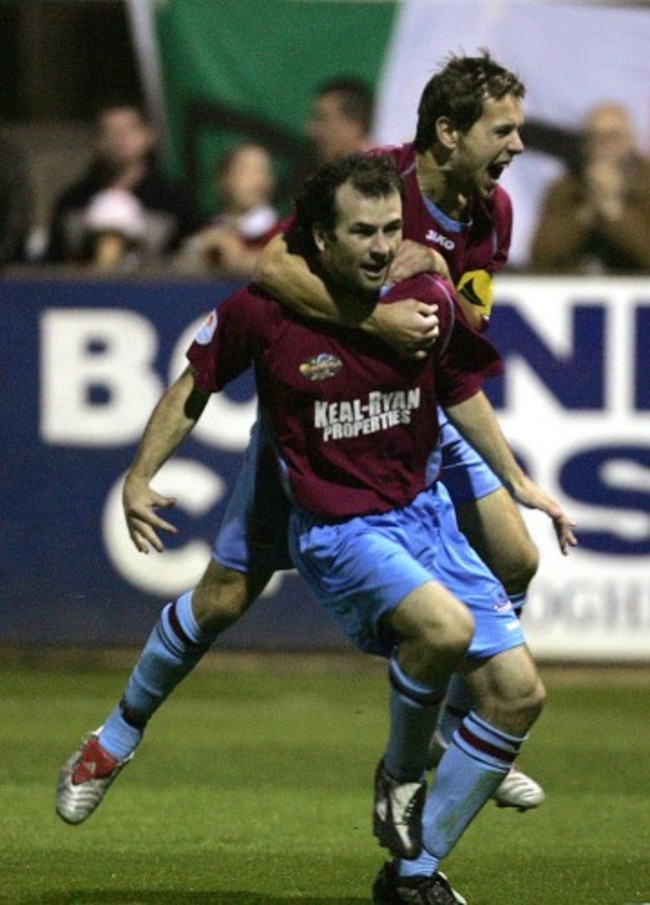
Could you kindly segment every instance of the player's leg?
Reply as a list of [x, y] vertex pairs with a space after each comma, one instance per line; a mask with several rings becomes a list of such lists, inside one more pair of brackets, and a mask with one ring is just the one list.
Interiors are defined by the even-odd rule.
[[464, 667], [466, 677], [476, 703], [474, 710], [479, 717], [506, 733], [518, 736], [525, 736], [541, 713], [545, 698], [545, 690], [529, 648], [524, 644], [485, 659], [468, 659]]
[[472, 546], [490, 569], [501, 581], [517, 609], [521, 608], [528, 588], [537, 571], [539, 563], [539, 554], [529, 534], [519, 509], [506, 489], [500, 488], [469, 502], [455, 503], [458, 524]]
[[[447, 420], [443, 412], [441, 416], [442, 428], [441, 459], [443, 480], [453, 501], [459, 526], [471, 544], [491, 570], [501, 580], [518, 613], [524, 604], [528, 587], [537, 570], [539, 558], [537, 550], [530, 537], [519, 509], [498, 479], [472, 447], [466, 442]], [[471, 698], [463, 677], [453, 676], [441, 712], [438, 726], [432, 742], [431, 762], [434, 766], [440, 759], [454, 732], [471, 708]], [[499, 806], [517, 808], [522, 811], [539, 806], [544, 800], [543, 788], [515, 764], [495, 793], [494, 798]]]
[[292, 568], [287, 545], [288, 505], [265, 455], [266, 445], [262, 434], [256, 426], [215, 544], [213, 557], [196, 589], [185, 593], [164, 608], [137, 661], [121, 698], [100, 728], [90, 735], [66, 762], [59, 775], [56, 799], [57, 812], [67, 823], [81, 823], [96, 809], [113, 780], [131, 759], [151, 717], [176, 687], [194, 668], [222, 631], [237, 620], [260, 594], [275, 570]]
[[103, 749], [119, 760], [129, 757], [139, 743], [150, 719], [175, 688], [195, 667], [220, 634], [229, 626], [236, 622], [258, 597], [270, 579], [272, 572], [246, 573], [234, 570], [212, 559], [196, 588], [183, 594], [174, 602], [166, 606], [144, 647], [128, 681], [122, 697], [98, 733], [98, 740]]
[[523, 644], [473, 664], [467, 678], [477, 704], [461, 724], [444, 754], [436, 771], [434, 783], [424, 806], [422, 822], [423, 848], [419, 858], [398, 862], [397, 873], [402, 878], [418, 878], [434, 874], [510, 769], [543, 705], [544, 690], [527, 647]]
[[272, 465], [264, 434], [256, 425], [214, 545], [213, 556], [196, 588], [180, 596], [178, 600], [164, 608], [131, 675], [122, 698], [99, 731], [99, 744], [118, 761], [129, 757], [140, 740], [150, 718], [174, 689], [193, 669], [222, 632], [239, 619], [261, 593], [275, 570], [291, 568], [287, 539], [289, 508]]
[[[462, 676], [455, 674], [451, 680], [440, 712], [438, 725], [432, 739], [430, 757], [430, 767], [437, 767], [452, 738], [454, 733], [471, 710], [473, 702], [467, 682]], [[538, 782], [522, 770], [516, 760], [495, 791], [492, 797], [499, 808], [513, 808], [523, 812], [539, 807], [545, 800], [544, 790]]]
[[373, 825], [378, 839], [395, 853], [410, 856], [420, 848], [420, 814], [425, 792], [424, 777], [427, 763], [429, 740], [436, 722], [438, 705], [448, 681], [472, 635], [472, 620], [465, 606], [433, 579], [429, 565], [418, 561], [424, 550], [433, 552], [437, 542], [434, 526], [439, 520], [439, 502], [435, 491], [423, 493], [406, 509], [332, 525], [325, 524], [297, 511], [292, 516], [290, 537], [296, 566], [313, 594], [360, 650], [390, 657], [390, 730], [387, 745], [376, 773]]
[[406, 596], [393, 612], [385, 616], [385, 621], [401, 640], [389, 660], [390, 712], [389, 734], [385, 751], [376, 769], [373, 823], [374, 835], [393, 855], [415, 857], [421, 850], [421, 815], [426, 795], [425, 775], [430, 738], [436, 724], [439, 707], [450, 675], [458, 665], [471, 639], [473, 624], [468, 611], [456, 598], [437, 582], [429, 581]]
[[[519, 614], [525, 601], [526, 590], [538, 566], [538, 552], [529, 537], [519, 510], [504, 487], [469, 503], [455, 505], [460, 528], [483, 560], [502, 581]], [[455, 675], [450, 683], [432, 748], [432, 761], [438, 760], [455, 731], [470, 710], [471, 696], [463, 678]], [[496, 790], [493, 797], [498, 806], [515, 808], [523, 812], [541, 806], [545, 797], [543, 789], [538, 782], [522, 770], [516, 762]]]
[[[438, 867], [502, 779], [521, 744], [522, 737], [504, 731], [471, 712], [473, 736], [463, 730], [463, 748], [454, 743], [444, 755], [423, 810], [422, 829], [422, 850], [416, 858], [400, 858], [390, 865], [385, 865], [377, 879], [373, 895], [376, 903], [411, 902], [417, 895], [426, 902], [425, 893], [434, 901], [441, 881]], [[439, 538], [431, 557], [432, 574], [457, 599], [462, 599], [474, 618], [475, 630], [467, 658], [494, 659], [522, 646], [524, 641], [519, 622], [503, 588], [481, 561], [457, 528], [451, 503], [447, 495], [448, 510], [441, 513]], [[450, 889], [442, 888], [439, 901], [458, 901]], [[438, 488], [441, 499], [447, 496], [443, 488]], [[522, 701], [521, 689], [517, 689], [516, 700]]]
[[[225, 567], [213, 560], [196, 589], [181, 595], [176, 601], [165, 606], [144, 647], [128, 680], [122, 696], [101, 727], [88, 736], [62, 767], [57, 782], [56, 811], [63, 820], [72, 824], [82, 823], [96, 810], [113, 781], [132, 758], [150, 719], [176, 687], [195, 667], [221, 631], [237, 620], [253, 602], [271, 577], [271, 573], [254, 577]], [[192, 601], [198, 601], [198, 619]]]
[[453, 502], [459, 527], [484, 562], [502, 583], [517, 609], [523, 602], [528, 588], [538, 568], [539, 556], [517, 505], [487, 464], [450, 423], [443, 412], [439, 410], [441, 429], [439, 460], [441, 468], [440, 476]]

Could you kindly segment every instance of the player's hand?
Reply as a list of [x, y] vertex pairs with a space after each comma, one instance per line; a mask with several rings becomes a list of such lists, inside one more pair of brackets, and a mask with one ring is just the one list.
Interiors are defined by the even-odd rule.
[[570, 547], [577, 546], [578, 541], [573, 531], [576, 523], [563, 509], [557, 501], [539, 487], [525, 475], [517, 485], [511, 488], [515, 500], [527, 508], [539, 510], [547, 514], [552, 521], [560, 549], [563, 555], [567, 555]]
[[399, 282], [417, 274], [425, 272], [434, 272], [451, 282], [449, 270], [446, 261], [438, 251], [410, 240], [403, 240], [391, 265], [388, 275], [388, 280], [394, 283]]
[[155, 513], [157, 509], [171, 509], [177, 501], [173, 498], [164, 497], [152, 489], [144, 480], [128, 475], [124, 483], [123, 492], [123, 506], [129, 534], [134, 545], [141, 552], [147, 554], [152, 548], [159, 552], [163, 552], [164, 546], [157, 532], [162, 531], [174, 535], [178, 529]]
[[378, 305], [372, 315], [373, 332], [386, 343], [404, 356], [419, 359], [425, 357], [439, 336], [439, 321], [437, 315], [437, 306], [427, 304], [415, 299], [407, 299], [385, 304]]

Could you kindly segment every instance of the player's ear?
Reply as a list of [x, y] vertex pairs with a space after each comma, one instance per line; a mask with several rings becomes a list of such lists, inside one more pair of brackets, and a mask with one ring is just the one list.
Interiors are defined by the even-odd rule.
[[448, 150], [453, 150], [458, 143], [459, 131], [452, 122], [449, 117], [441, 116], [436, 121], [436, 134], [439, 142]]
[[324, 251], [325, 245], [325, 232], [320, 224], [315, 224], [312, 228], [312, 234], [315, 246], [316, 246], [317, 250], [321, 252]]

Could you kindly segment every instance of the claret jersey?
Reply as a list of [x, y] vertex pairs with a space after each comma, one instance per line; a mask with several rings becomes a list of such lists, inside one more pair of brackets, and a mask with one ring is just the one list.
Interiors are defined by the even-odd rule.
[[392, 288], [382, 299], [386, 302], [412, 297], [438, 306], [440, 337], [426, 360], [401, 359], [381, 342], [361, 331], [300, 318], [251, 285], [225, 300], [199, 330], [187, 354], [200, 388], [215, 393], [253, 364], [260, 406], [268, 419], [292, 498], [297, 504], [327, 520], [340, 520], [406, 506], [427, 486], [427, 461], [438, 440], [437, 404], [452, 406], [478, 393], [486, 376], [502, 372], [500, 358], [489, 342], [469, 328], [447, 284], [434, 274], [421, 274]]
[[421, 193], [417, 178], [415, 151], [411, 142], [397, 146], [390, 146], [374, 149], [372, 153], [389, 154], [394, 160], [404, 182], [405, 189], [403, 233], [404, 238], [435, 248], [445, 259], [456, 284], [464, 274], [475, 271], [485, 271], [492, 274], [502, 269], [507, 262], [512, 230], [512, 205], [507, 192], [498, 185], [488, 201], [476, 197], [471, 203], [467, 220], [463, 222], [452, 220]]

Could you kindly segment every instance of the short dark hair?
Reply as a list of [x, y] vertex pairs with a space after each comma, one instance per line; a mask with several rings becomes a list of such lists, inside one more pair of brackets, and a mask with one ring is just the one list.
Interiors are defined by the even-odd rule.
[[483, 49], [477, 57], [449, 55], [444, 67], [435, 74], [424, 87], [419, 103], [417, 127], [414, 145], [416, 151], [425, 152], [436, 140], [436, 121], [443, 116], [448, 117], [456, 128], [466, 133], [482, 115], [486, 98], [499, 100], [510, 93], [521, 100], [525, 94], [525, 86], [518, 76], [497, 63], [490, 55], [489, 51]]
[[365, 135], [369, 133], [372, 125], [374, 112], [374, 96], [371, 87], [360, 78], [352, 76], [340, 76], [320, 83], [313, 94], [315, 98], [331, 95], [337, 95], [341, 110], [346, 118], [359, 123]]
[[327, 232], [336, 226], [337, 215], [335, 195], [339, 187], [348, 181], [363, 197], [374, 198], [382, 198], [396, 192], [402, 195], [403, 191], [402, 178], [392, 158], [387, 155], [355, 152], [322, 166], [318, 172], [306, 182], [304, 188], [296, 199], [294, 227], [303, 240], [309, 240], [315, 225], [319, 225]]

